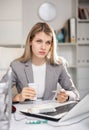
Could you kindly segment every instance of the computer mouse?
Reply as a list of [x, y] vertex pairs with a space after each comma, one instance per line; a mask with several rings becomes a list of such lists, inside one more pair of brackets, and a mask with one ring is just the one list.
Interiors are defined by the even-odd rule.
[[16, 108], [13, 104], [12, 107], [12, 113], [16, 112]]

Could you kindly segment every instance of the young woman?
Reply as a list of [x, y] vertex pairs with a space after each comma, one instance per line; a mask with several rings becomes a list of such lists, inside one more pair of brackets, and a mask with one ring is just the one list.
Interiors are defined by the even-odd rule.
[[[12, 86], [15, 85], [16, 85], [18, 92], [18, 94], [13, 97], [13, 102], [16, 101], [23, 101], [27, 99], [33, 100], [33, 99], [37, 94], [37, 98], [40, 98], [44, 100], [53, 99], [55, 94], [52, 91], [57, 89], [57, 83], [59, 83], [63, 89], [65, 91], [61, 91], [57, 94], [56, 99], [57, 100], [60, 102], [64, 102], [70, 100], [78, 100], [79, 98], [79, 94], [73, 83], [73, 82], [66, 68], [63, 64], [61, 59], [59, 59], [56, 53], [56, 40], [55, 35], [53, 29], [46, 23], [40, 22], [36, 24], [35, 24], [29, 33], [27, 37], [26, 44], [25, 48], [24, 53], [21, 57], [15, 60], [11, 63], [12, 71]], [[35, 89], [30, 86], [28, 88], [28, 84], [31, 83], [36, 83], [38, 84], [37, 93], [36, 93]], [[3, 77], [2, 81], [3, 81], [7, 78], [7, 74]]]

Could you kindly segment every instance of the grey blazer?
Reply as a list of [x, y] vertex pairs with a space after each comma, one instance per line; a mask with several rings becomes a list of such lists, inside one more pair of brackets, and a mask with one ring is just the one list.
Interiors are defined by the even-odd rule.
[[[46, 63], [46, 71], [45, 86], [45, 91], [43, 97], [44, 100], [51, 99], [54, 97], [54, 93], [51, 91], [56, 90], [58, 81], [64, 90], [65, 88], [65, 90], [73, 92], [75, 94], [75, 98], [77, 99], [73, 99], [71, 96], [70, 99], [77, 100], [79, 99], [79, 94], [73, 83], [69, 74], [66, 68], [63, 64], [57, 65], [51, 65], [48, 63]], [[11, 63], [12, 71], [12, 86], [15, 85], [16, 85], [18, 92], [20, 93], [23, 87], [27, 86], [28, 83], [30, 83], [34, 82], [32, 67], [32, 65], [31, 61], [29, 61], [25, 63], [23, 63], [18, 61], [14, 61]], [[7, 79], [7, 74], [3, 77], [2, 81], [8, 80]]]

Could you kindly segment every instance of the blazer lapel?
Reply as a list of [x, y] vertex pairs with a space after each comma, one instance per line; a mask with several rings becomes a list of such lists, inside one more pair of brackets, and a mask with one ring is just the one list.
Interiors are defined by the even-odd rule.
[[50, 96], [51, 93], [50, 93], [52, 86], [53, 74], [50, 66], [47, 62], [46, 65], [46, 71], [45, 84], [45, 90], [44, 94], [43, 99], [50, 98], [51, 94]]
[[28, 83], [32, 83], [34, 81], [33, 76], [32, 65], [30, 60], [29, 62], [25, 63], [25, 67], [24, 71], [26, 76], [27, 82]]

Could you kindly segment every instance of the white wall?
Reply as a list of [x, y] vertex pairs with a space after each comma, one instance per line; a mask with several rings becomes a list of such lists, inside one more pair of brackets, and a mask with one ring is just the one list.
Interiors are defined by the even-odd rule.
[[[32, 26], [37, 22], [41, 20], [38, 14], [38, 10], [40, 6], [45, 0], [0, 0], [0, 45], [5, 45], [24, 44], [27, 34]], [[69, 17], [74, 16], [75, 16], [75, 10], [73, 10], [74, 4], [75, 4], [74, 0], [47, 0], [46, 1], [54, 3], [55, 7], [56, 7], [57, 15], [55, 19], [52, 21], [48, 23], [56, 30], [60, 29]]]
[[[38, 10], [41, 4], [45, 2], [45, 0], [37, 0], [36, 1], [32, 0], [23, 0], [23, 34], [25, 39], [24, 40], [26, 39], [27, 34], [32, 26], [37, 22], [40, 21], [42, 21], [39, 16], [38, 14]], [[73, 10], [72, 6], [74, 1], [72, 0], [46, 0], [47, 1], [53, 3], [55, 6], [57, 15], [55, 19], [49, 22], [48, 23], [55, 29], [53, 30], [57, 30], [61, 28], [64, 24], [68, 18], [71, 18], [69, 17], [76, 15], [73, 13], [77, 11]]]
[[23, 28], [22, 26], [23, 22], [22, 7], [22, 0], [0, 0], [0, 45], [11, 44], [11, 45], [16, 44], [21, 44], [22, 42], [22, 28]]

